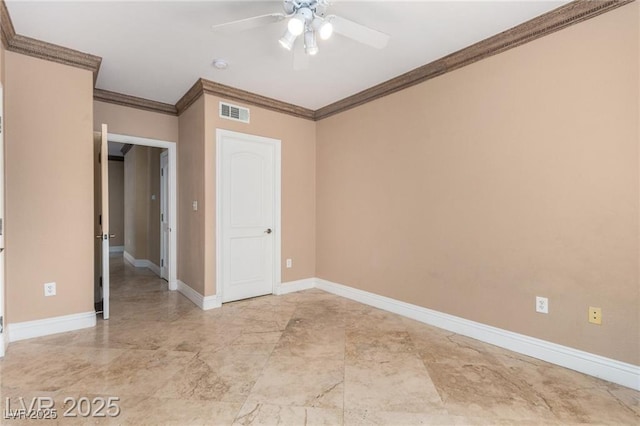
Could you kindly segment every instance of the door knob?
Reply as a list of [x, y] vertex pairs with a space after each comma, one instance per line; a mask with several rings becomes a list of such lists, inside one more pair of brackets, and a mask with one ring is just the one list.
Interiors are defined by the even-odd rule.
[[102, 239], [102, 235], [96, 235], [95, 238], [98, 239]]
[[270, 234], [272, 233], [272, 231], [269, 227], [268, 229], [264, 231], [265, 233]]
[[117, 236], [115, 234], [111, 234], [110, 233], [109, 238], [114, 238]]

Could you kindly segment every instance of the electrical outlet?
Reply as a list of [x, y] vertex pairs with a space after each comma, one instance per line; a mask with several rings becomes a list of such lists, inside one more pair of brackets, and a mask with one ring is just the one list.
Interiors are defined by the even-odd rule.
[[549, 298], [536, 296], [536, 312], [541, 313], [548, 314], [548, 299]]
[[290, 259], [286, 259], [286, 268], [292, 268], [292, 259], [288, 258]]
[[54, 282], [44, 283], [44, 295], [45, 297], [54, 296], [56, 295], [56, 283]]
[[602, 323], [602, 309], [599, 307], [589, 307], [589, 317], [588, 319], [590, 323], [601, 325]]

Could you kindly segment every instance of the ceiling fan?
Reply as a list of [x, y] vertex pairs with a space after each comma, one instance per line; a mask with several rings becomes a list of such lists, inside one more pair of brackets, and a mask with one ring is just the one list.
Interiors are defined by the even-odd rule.
[[[332, 36], [333, 32], [337, 33], [361, 43], [380, 49], [384, 48], [390, 39], [389, 35], [336, 15], [327, 15], [327, 9], [329, 5], [329, 0], [283, 0], [283, 6], [284, 12], [276, 12], [212, 26], [214, 31], [222, 33], [234, 33], [249, 30], [257, 27], [282, 21], [288, 18], [287, 29], [279, 41], [280, 45], [288, 50], [292, 50], [298, 37], [301, 36], [303, 43], [298, 45], [304, 48], [304, 54], [311, 56], [316, 55], [319, 50], [317, 42], [318, 38], [326, 40]], [[294, 50], [294, 68], [299, 69], [306, 68], [306, 60], [300, 57], [296, 58], [296, 50]]]

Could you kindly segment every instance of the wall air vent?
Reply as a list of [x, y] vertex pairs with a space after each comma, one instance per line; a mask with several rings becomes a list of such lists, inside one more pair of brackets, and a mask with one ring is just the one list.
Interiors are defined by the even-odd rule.
[[221, 118], [232, 119], [230, 120], [240, 121], [245, 123], [249, 123], [250, 119], [250, 109], [237, 106], [224, 102], [219, 102], [219, 114]]

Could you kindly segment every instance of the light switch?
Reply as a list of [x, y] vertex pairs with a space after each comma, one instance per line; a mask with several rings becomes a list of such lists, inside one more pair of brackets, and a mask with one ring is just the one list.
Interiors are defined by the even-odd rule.
[[194, 200], [192, 204], [193, 211], [197, 211], [198, 209], [198, 201], [196, 200]]

